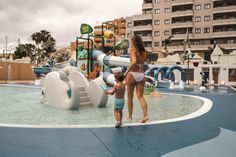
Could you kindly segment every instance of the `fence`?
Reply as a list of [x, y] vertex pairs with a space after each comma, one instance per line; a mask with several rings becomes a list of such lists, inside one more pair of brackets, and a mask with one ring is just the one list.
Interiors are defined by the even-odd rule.
[[23, 63], [18, 63], [10, 62], [0, 61], [0, 81], [30, 81], [35, 80], [35, 75], [33, 71], [32, 70], [32, 66], [34, 66], [33, 64]]

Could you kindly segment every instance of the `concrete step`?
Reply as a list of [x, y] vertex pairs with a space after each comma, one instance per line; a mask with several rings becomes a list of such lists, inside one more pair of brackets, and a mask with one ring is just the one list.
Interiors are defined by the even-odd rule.
[[93, 102], [87, 101], [89, 102], [80, 102], [80, 106], [89, 106], [90, 105], [91, 107], [92, 103]]
[[80, 92], [85, 92], [85, 90], [86, 92], [85, 87], [78, 87]]
[[80, 97], [80, 102], [90, 102], [90, 98], [87, 96], [83, 97]]
[[79, 92], [79, 94], [80, 97], [84, 97], [88, 96], [87, 92], [83, 91]]

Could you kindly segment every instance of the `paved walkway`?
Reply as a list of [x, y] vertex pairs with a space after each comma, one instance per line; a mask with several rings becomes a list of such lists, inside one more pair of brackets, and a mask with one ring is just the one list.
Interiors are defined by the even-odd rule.
[[6, 84], [6, 82], [10, 84], [12, 83], [15, 84], [31, 84], [29, 83], [33, 84], [34, 82], [34, 80], [10, 80], [4, 81], [6, 80], [0, 80], [0, 84]]
[[236, 95], [212, 94], [197, 94], [210, 99], [213, 101], [213, 107], [209, 112], [199, 117], [189, 120], [171, 123], [150, 125], [140, 126], [124, 127], [120, 129], [110, 128], [62, 128], [49, 128], [45, 129], [37, 128], [20, 128], [0, 127], [0, 156], [3, 157], [85, 157], [156, 157], [162, 156], [167, 157], [197, 157], [201, 156], [208, 157], [236, 157]]

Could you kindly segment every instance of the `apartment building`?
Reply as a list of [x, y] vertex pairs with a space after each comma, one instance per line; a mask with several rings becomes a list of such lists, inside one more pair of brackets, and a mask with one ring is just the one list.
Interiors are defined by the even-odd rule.
[[121, 40], [125, 38], [126, 21], [125, 18], [121, 17], [122, 18], [115, 19], [111, 21], [108, 21], [104, 22], [100, 25], [95, 26], [94, 29], [94, 35], [96, 36], [100, 36], [102, 35], [102, 31], [104, 32], [108, 30], [114, 32], [115, 35], [114, 38], [110, 39], [105, 39], [104, 41], [104, 45], [102, 45], [102, 38], [94, 38], [94, 44], [99, 48], [103, 46], [106, 47], [113, 47], [116, 42]]
[[145, 45], [146, 49], [159, 57], [165, 57], [165, 39], [171, 38], [170, 43], [167, 47], [168, 51], [182, 53], [184, 52], [184, 41], [188, 39], [191, 50], [198, 53], [202, 57], [209, 61], [211, 52], [210, 48], [212, 48], [215, 42], [228, 51], [236, 50], [236, 0], [143, 0], [142, 9], [142, 15], [135, 15], [126, 18], [126, 37], [129, 38], [134, 35], [141, 35]]

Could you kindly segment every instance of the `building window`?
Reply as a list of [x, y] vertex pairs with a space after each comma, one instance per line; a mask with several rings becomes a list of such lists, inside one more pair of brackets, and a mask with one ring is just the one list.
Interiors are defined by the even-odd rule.
[[204, 16], [204, 21], [210, 21], [210, 16]]
[[157, 47], [159, 47], [159, 42], [154, 42], [154, 46]]
[[198, 17], [195, 17], [195, 22], [200, 22], [201, 21], [201, 17], [200, 16], [196, 16]]
[[170, 8], [165, 8], [164, 12], [167, 13], [171, 12], [170, 11]]
[[200, 41], [198, 40], [196, 41], [195, 42], [194, 40], [193, 45], [200, 45]]
[[229, 82], [235, 82], [236, 80], [236, 69], [229, 69], [229, 76], [228, 74], [229, 78]]
[[236, 43], [236, 39], [231, 39], [227, 40], [228, 45], [229, 44], [233, 44]]
[[129, 27], [129, 28], [133, 26], [132, 23], [133, 22], [129, 22], [128, 24], [127, 22], [127, 27]]
[[156, 25], [160, 25], [160, 20], [155, 20], [154, 23]]
[[160, 32], [159, 31], [155, 31], [154, 34], [154, 36], [160, 36]]
[[169, 30], [165, 30], [164, 33], [165, 36], [169, 36], [170, 35], [170, 31]]
[[160, 3], [160, 0], [155, 0], [155, 3]]
[[170, 24], [170, 20], [169, 19], [165, 19], [164, 22], [165, 26], [166, 25]]
[[195, 34], [200, 34], [201, 32], [201, 28], [196, 28], [195, 30]]
[[155, 9], [155, 14], [160, 14], [160, 9]]
[[164, 2], [170, 2], [170, 0], [164, 0]]
[[204, 33], [210, 33], [210, 28], [208, 27], [206, 28], [204, 28]]
[[209, 3], [210, 4], [205, 4], [204, 7], [204, 9], [210, 9], [211, 8], [211, 4]]
[[201, 10], [201, 5], [195, 5], [195, 10]]

